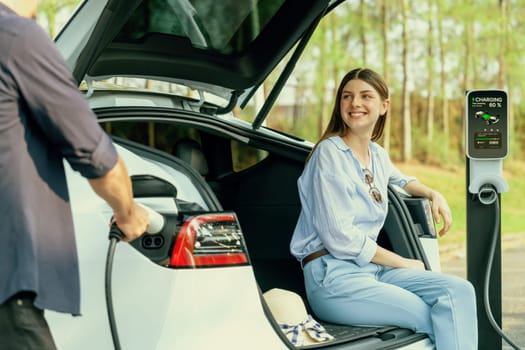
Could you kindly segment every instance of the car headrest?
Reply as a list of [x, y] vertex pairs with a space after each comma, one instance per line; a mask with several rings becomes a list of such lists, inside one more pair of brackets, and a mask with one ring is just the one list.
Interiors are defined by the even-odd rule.
[[200, 145], [198, 142], [192, 139], [181, 139], [176, 142], [173, 148], [173, 155], [188, 163], [189, 165], [203, 176], [208, 175], [208, 164]]

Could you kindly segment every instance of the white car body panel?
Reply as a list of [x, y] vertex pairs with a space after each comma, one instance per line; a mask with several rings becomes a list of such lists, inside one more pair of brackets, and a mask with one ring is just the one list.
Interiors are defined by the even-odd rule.
[[[128, 244], [119, 242], [116, 249], [112, 280], [114, 310], [122, 349], [202, 349], [212, 346], [218, 349], [277, 349], [286, 348], [267, 320], [263, 311], [253, 271], [250, 266], [198, 269], [169, 269], [153, 263]], [[67, 177], [71, 197], [80, 265], [81, 287], [81, 317], [46, 311], [46, 317], [59, 349], [112, 349], [112, 343], [105, 301], [105, 272], [106, 254], [109, 244], [108, 235], [111, 210], [104, 201], [95, 195], [87, 181], [67, 166]], [[124, 149], [119, 147], [119, 154], [124, 158], [130, 174], [149, 174], [164, 178], [177, 186], [179, 199], [185, 197], [185, 189], [194, 187], [178, 183], [175, 170], [171, 173], [151, 162], [145, 160]], [[172, 199], [161, 198], [153, 200], [140, 201], [161, 212], [173, 212], [175, 208]]]
[[57, 37], [57, 43], [60, 42], [58, 47], [68, 66], [72, 69], [76, 64], [80, 55], [93, 31], [95, 24], [107, 3], [107, 0], [94, 0], [90, 1], [85, 1], [82, 5], [81, 10], [83, 14], [82, 16], [75, 16], [71, 18], [70, 22], [66, 24], [67, 29], [60, 32]]
[[432, 271], [440, 272], [442, 271], [441, 267], [439, 247], [439, 243], [436, 237], [428, 238], [430, 237], [420, 237], [419, 239], [421, 243], [429, 262]]
[[434, 350], [436, 349], [434, 345], [431, 340], [427, 338], [423, 340], [413, 344], [400, 348], [398, 349], [403, 350]]

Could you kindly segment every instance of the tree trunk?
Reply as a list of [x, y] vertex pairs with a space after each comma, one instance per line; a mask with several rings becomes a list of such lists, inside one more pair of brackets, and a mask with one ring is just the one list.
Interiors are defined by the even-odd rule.
[[321, 30], [321, 41], [319, 44], [319, 55], [317, 73], [314, 90], [319, 100], [318, 106], [318, 113], [317, 111], [318, 119], [317, 128], [319, 137], [323, 133], [325, 125], [324, 124], [324, 115], [326, 107], [326, 93], [325, 89], [326, 77], [325, 73], [327, 68], [326, 60], [328, 40], [327, 35], [328, 26], [327, 21], [322, 21], [317, 30]]
[[402, 155], [403, 161], [407, 161], [411, 160], [412, 156], [411, 123], [410, 116], [410, 94], [408, 88], [409, 77], [408, 70], [408, 42], [407, 19], [407, 9], [408, 5], [407, 0], [401, 0], [402, 14], [402, 68], [403, 72], [402, 85], [402, 109], [403, 131], [403, 150]]
[[439, 56], [440, 54], [440, 88], [439, 88], [441, 116], [443, 129], [443, 140], [444, 144], [442, 146], [445, 150], [445, 158], [449, 154], [450, 148], [450, 132], [448, 103], [447, 88], [446, 90], [447, 75], [445, 61], [446, 44], [445, 42], [443, 30], [443, 18], [441, 0], [435, 0], [437, 21]]
[[[497, 84], [498, 88], [506, 90], [509, 97], [511, 96], [511, 88], [508, 83], [507, 74], [507, 64], [506, 55], [509, 49], [509, 37], [510, 33], [509, 24], [509, 0], [499, 0], [500, 20], [499, 31], [500, 43], [498, 57], [498, 63], [499, 67], [498, 74], [498, 80]], [[511, 101], [508, 101], [508, 124], [509, 130], [515, 130], [515, 123], [513, 110]], [[517, 132], [510, 132], [509, 138], [510, 148], [514, 142], [514, 140], [519, 140], [516, 136]]]
[[[388, 85], [389, 84], [390, 78], [390, 72], [388, 64], [389, 48], [389, 43], [388, 32], [390, 28], [389, 13], [389, 7], [388, 5], [390, 0], [382, 0], [381, 7], [382, 27], [383, 49], [383, 76]], [[387, 118], [385, 122], [385, 125], [383, 137], [383, 146], [387, 152], [390, 152], [391, 132], [391, 107], [389, 104]]]
[[367, 30], [367, 20], [366, 1], [364, 0], [360, 0], [359, 10], [360, 16], [360, 21], [359, 19], [360, 27], [360, 38], [362, 49], [362, 64], [363, 66], [367, 66], [367, 40], [366, 36]]
[[[465, 17], [465, 32], [463, 45], [465, 49], [464, 53], [463, 70], [463, 80], [462, 84], [463, 92], [465, 92], [471, 89], [471, 68], [472, 44], [472, 36], [473, 26], [472, 21], [470, 17]], [[459, 138], [459, 146], [458, 153], [464, 152], [465, 148], [465, 138], [461, 136]], [[460, 135], [465, 135], [466, 122], [465, 119], [467, 118], [462, 118], [461, 127], [461, 131]], [[467, 0], [466, 6], [471, 6], [472, 4], [471, 0]]]
[[[434, 32], [433, 13], [434, 9], [433, 4], [433, 0], [428, 0], [428, 48], [427, 55], [428, 53], [427, 62], [428, 77], [427, 84], [427, 92], [428, 90], [426, 109], [426, 131], [427, 145], [431, 145], [433, 140], [434, 124], [434, 54]], [[430, 146], [426, 149], [427, 157], [428, 159], [428, 153]]]
[[500, 40], [499, 39], [498, 58], [498, 64], [499, 68], [497, 76], [497, 87], [500, 89], [504, 89], [506, 86], [506, 62], [505, 58], [507, 47], [507, 38], [508, 30], [507, 32], [508, 10], [508, 0], [499, 0], [500, 23], [499, 24], [498, 32]]

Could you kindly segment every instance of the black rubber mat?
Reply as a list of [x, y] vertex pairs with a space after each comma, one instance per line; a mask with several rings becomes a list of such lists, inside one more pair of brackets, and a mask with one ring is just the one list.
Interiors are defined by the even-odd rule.
[[318, 344], [309, 345], [301, 347], [301, 349], [312, 349], [321, 348], [337, 344], [344, 343], [382, 334], [397, 328], [392, 326], [384, 327], [364, 327], [341, 325], [327, 323], [323, 322], [319, 322], [324, 326], [327, 332], [335, 338], [335, 339], [331, 341]]

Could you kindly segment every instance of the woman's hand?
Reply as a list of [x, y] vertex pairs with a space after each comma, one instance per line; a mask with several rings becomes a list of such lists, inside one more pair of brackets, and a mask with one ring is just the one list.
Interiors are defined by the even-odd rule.
[[406, 258], [403, 260], [403, 264], [400, 267], [402, 268], [418, 270], [425, 270], [425, 267], [423, 262], [419, 260]]
[[371, 261], [377, 264], [399, 268], [413, 269], [420, 270], [426, 270], [423, 262], [419, 260], [411, 259], [403, 257], [395, 253], [380, 246], [377, 246], [376, 252]]
[[439, 236], [443, 236], [450, 228], [452, 224], [452, 216], [451, 211], [446, 200], [442, 194], [436, 191], [432, 191], [432, 193], [429, 199], [430, 199], [432, 207], [432, 211], [433, 217], [437, 225], [443, 222], [442, 229], [438, 232]]
[[443, 195], [439, 192], [432, 189], [426, 186], [418, 181], [410, 181], [405, 185], [404, 189], [410, 194], [416, 196], [427, 198], [431, 201], [431, 205], [433, 218], [436, 224], [441, 224], [443, 221], [443, 227], [438, 231], [439, 236], [443, 236], [450, 228], [452, 224], [452, 216], [451, 211], [446, 200]]

